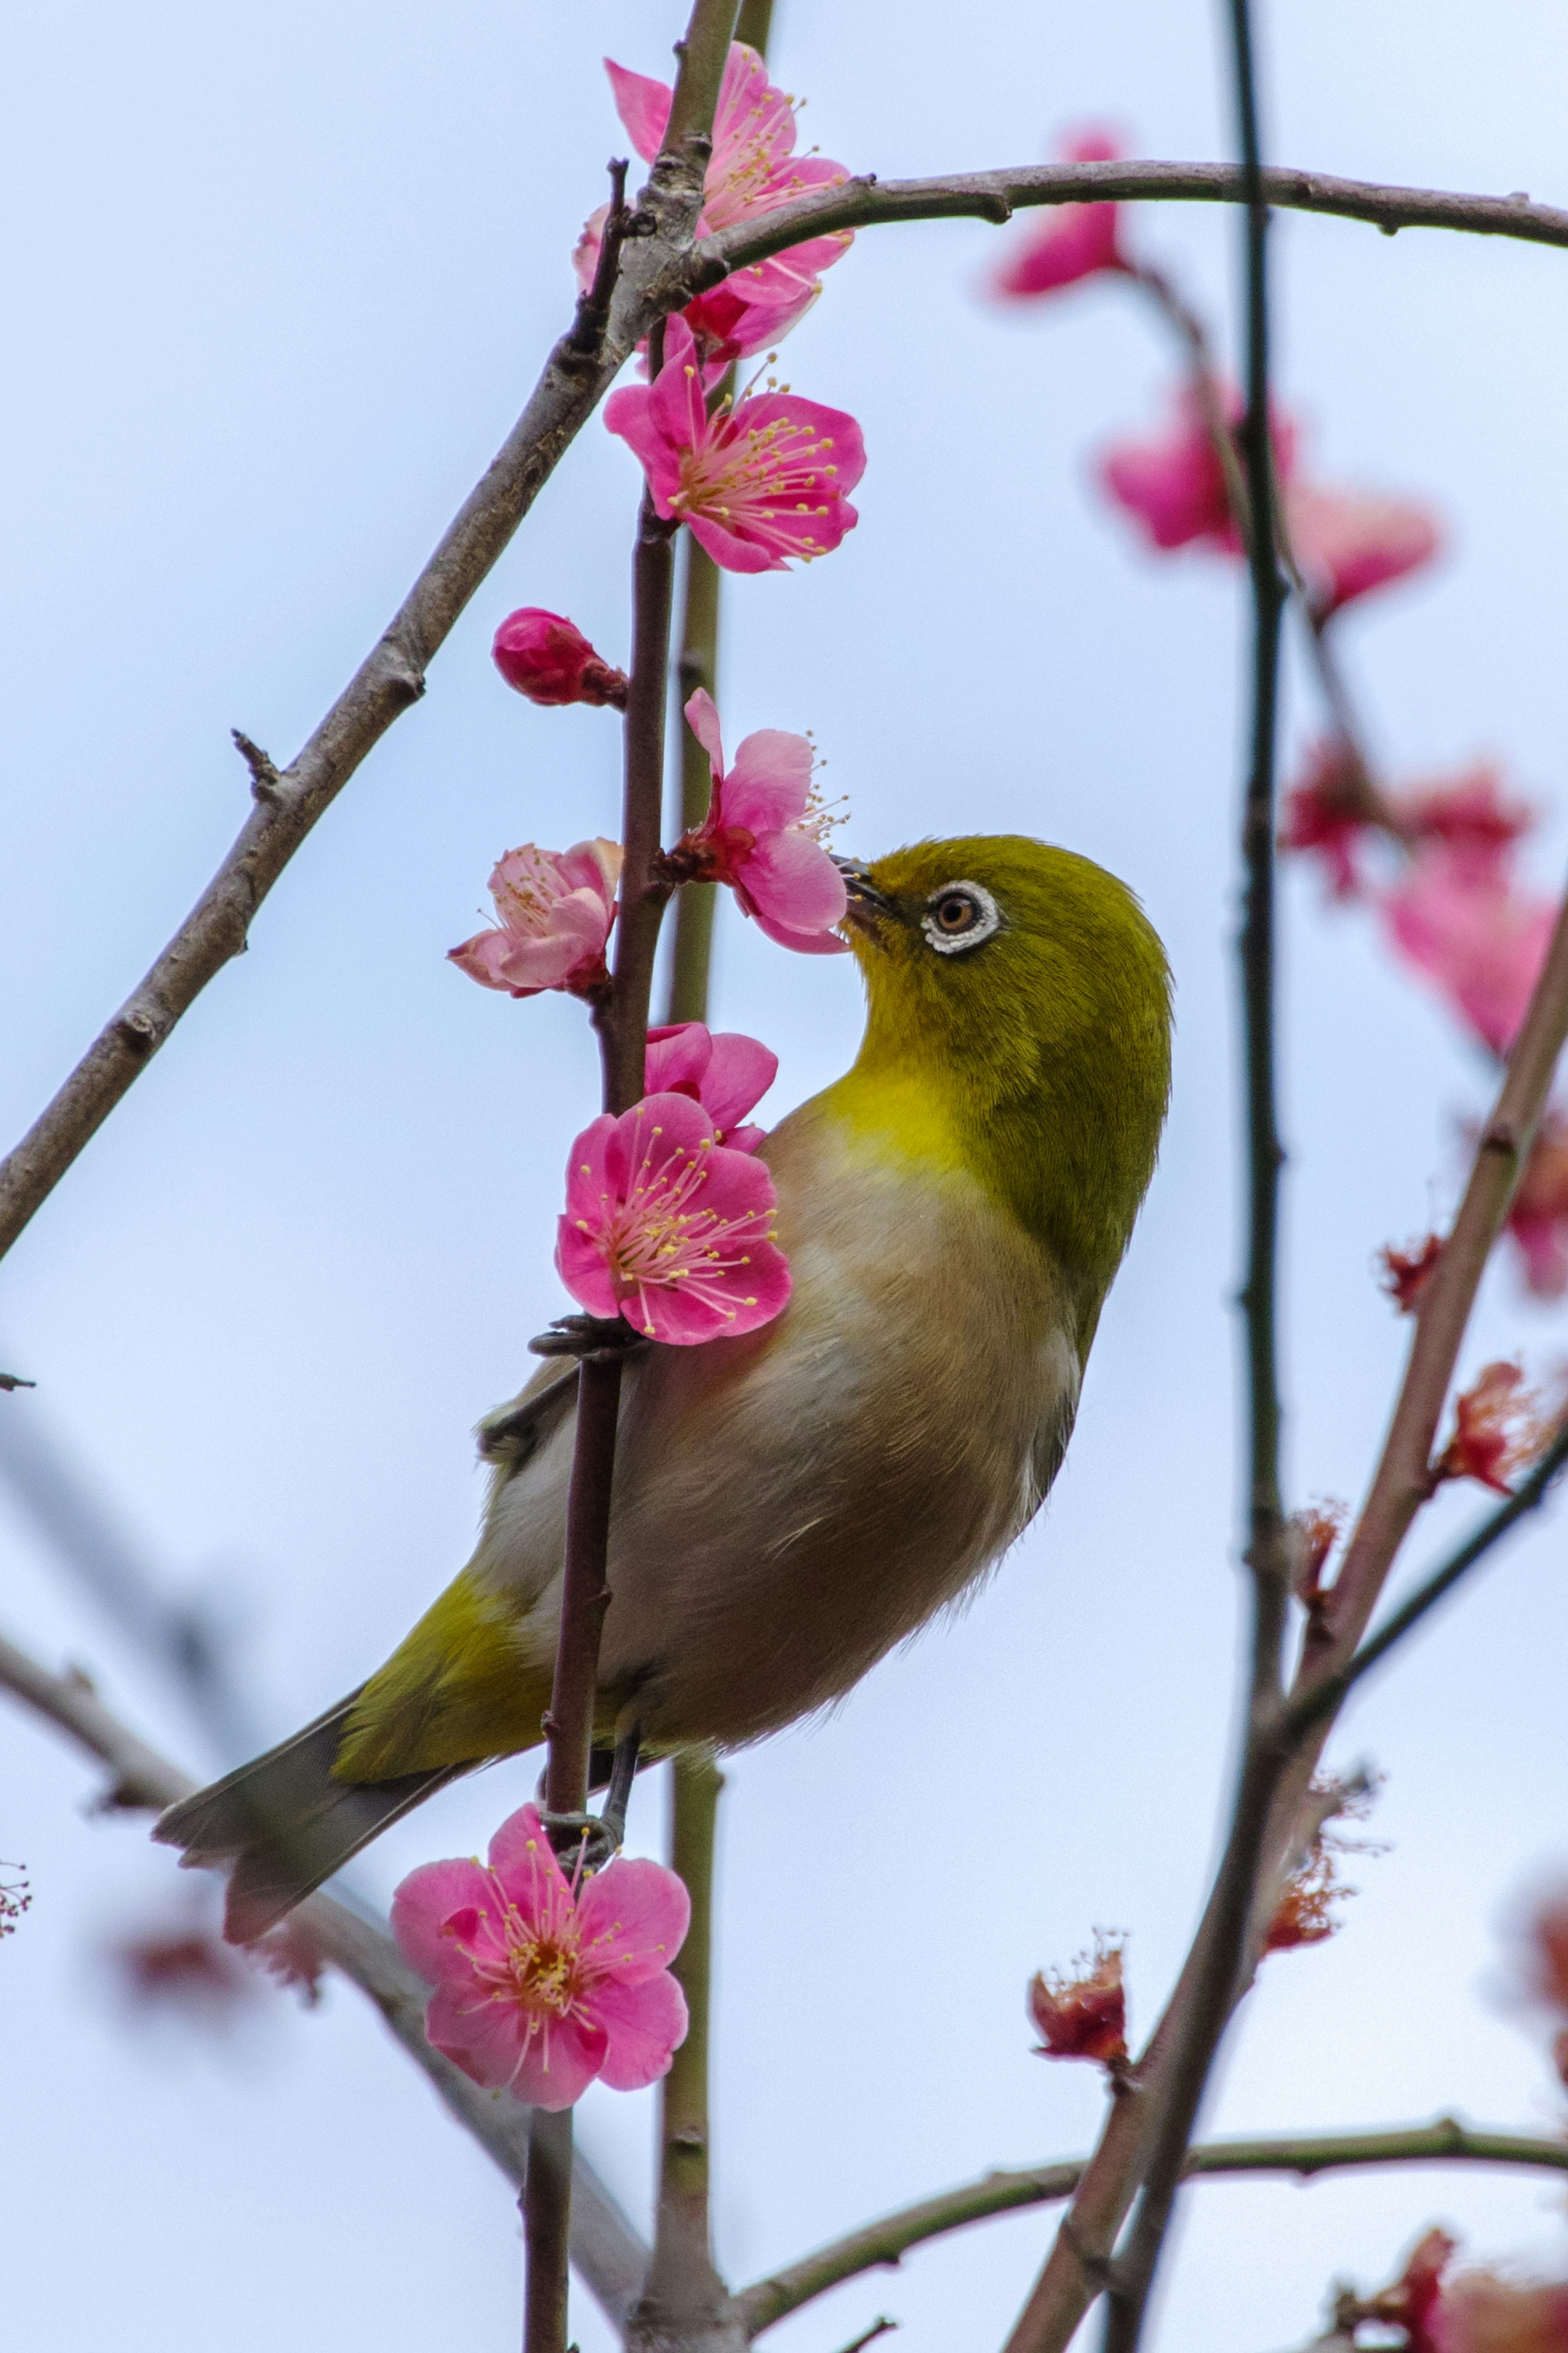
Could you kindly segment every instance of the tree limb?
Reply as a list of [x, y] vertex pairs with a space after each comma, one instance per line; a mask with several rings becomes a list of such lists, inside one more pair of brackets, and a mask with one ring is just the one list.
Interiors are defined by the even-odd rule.
[[[910, 2249], [930, 2239], [1013, 2211], [1069, 2198], [1082, 2178], [1087, 2160], [1072, 2159], [1019, 2170], [997, 2171], [882, 2218], [743, 2290], [735, 2299], [750, 2338], [802, 2306], [868, 2268], [897, 2265]], [[1450, 2116], [1424, 2126], [1321, 2136], [1224, 2140], [1193, 2148], [1187, 2155], [1183, 2178], [1240, 2176], [1258, 2172], [1289, 2173], [1305, 2179], [1336, 2169], [1415, 2162], [1482, 2163], [1568, 2171], [1568, 2142], [1468, 2127]]]
[[[429, 1990], [406, 1963], [384, 1927], [322, 1893], [300, 1905], [293, 1917], [328, 1961], [373, 2000], [394, 2035], [430, 2081], [447, 2110], [468, 2129], [514, 2187], [523, 2181], [531, 2108], [509, 2095], [484, 2091], [428, 2043], [422, 2026]], [[0, 1688], [8, 1690], [108, 1767], [113, 1778], [107, 1802], [116, 1808], [159, 1810], [191, 1793], [197, 1784], [142, 1741], [101, 1704], [89, 1681], [78, 1674], [56, 1675], [0, 1635]], [[572, 2259], [581, 2276], [615, 2326], [622, 2327], [646, 2276], [649, 2253], [603, 2181], [579, 2153], [573, 2163]]]

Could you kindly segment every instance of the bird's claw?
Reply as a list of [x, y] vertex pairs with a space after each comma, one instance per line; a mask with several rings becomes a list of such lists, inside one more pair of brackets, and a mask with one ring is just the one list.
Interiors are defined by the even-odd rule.
[[619, 1854], [622, 1839], [616, 1825], [589, 1812], [553, 1812], [541, 1808], [541, 1820], [558, 1861], [568, 1873], [585, 1876], [601, 1871]]
[[546, 1332], [529, 1341], [529, 1352], [546, 1357], [573, 1356], [581, 1361], [603, 1361], [644, 1350], [648, 1342], [621, 1317], [604, 1318], [584, 1314], [573, 1314], [556, 1320]]

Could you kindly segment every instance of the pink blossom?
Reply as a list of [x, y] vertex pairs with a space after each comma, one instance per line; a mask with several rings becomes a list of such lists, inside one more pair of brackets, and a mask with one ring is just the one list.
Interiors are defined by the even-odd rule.
[[[1056, 291], [1102, 272], [1128, 272], [1131, 267], [1120, 248], [1121, 206], [1114, 203], [1075, 203], [1055, 207], [1018, 242], [992, 277], [993, 290], [1006, 300], [1026, 300]], [[1115, 140], [1099, 131], [1083, 133], [1065, 145], [1064, 159], [1074, 163], [1120, 160], [1123, 151]]]
[[711, 1033], [699, 1021], [649, 1029], [645, 1066], [645, 1091], [647, 1094], [668, 1092], [683, 1094], [698, 1103], [714, 1124], [719, 1144], [737, 1152], [754, 1152], [766, 1132], [759, 1126], [739, 1124], [773, 1082], [778, 1068], [777, 1056], [759, 1041], [742, 1033]]
[[1568, 1289], [1568, 1117], [1560, 1110], [1549, 1110], [1543, 1117], [1508, 1216], [1507, 1229], [1524, 1260], [1526, 1286], [1539, 1298], [1557, 1299]]
[[[1194, 394], [1185, 388], [1177, 397], [1174, 418], [1163, 438], [1152, 441], [1121, 443], [1108, 450], [1100, 464], [1100, 480], [1111, 497], [1140, 522], [1155, 548], [1164, 551], [1196, 543], [1225, 554], [1238, 554], [1243, 544], [1232, 512], [1224, 470]], [[1288, 480], [1294, 459], [1295, 427], [1282, 417], [1273, 424], [1275, 463], [1281, 482]], [[1242, 415], [1242, 405], [1235, 393], [1226, 393], [1224, 403], [1233, 433]]]
[[[742, 43], [733, 43], [721, 84], [698, 234], [705, 236], [760, 216], [816, 189], [841, 185], [849, 177], [844, 165], [814, 154], [795, 155], [795, 101], [771, 83], [759, 54]], [[704, 365], [720, 371], [731, 360], [778, 341], [812, 303], [820, 289], [820, 274], [840, 258], [853, 241], [853, 232], [837, 232], [805, 240], [763, 262], [742, 269], [689, 305], [682, 315], [696, 338]], [[605, 60], [622, 122], [638, 155], [651, 162], [661, 145], [671, 98], [669, 86]], [[588, 221], [573, 259], [581, 285], [591, 285], [608, 207], [604, 207]]]
[[1318, 854], [1323, 860], [1332, 897], [1342, 900], [1358, 896], [1363, 884], [1356, 856], [1364, 834], [1375, 825], [1358, 760], [1342, 744], [1331, 740], [1311, 745], [1302, 779], [1285, 794], [1279, 840], [1281, 849]]
[[497, 630], [491, 656], [506, 682], [538, 704], [554, 707], [578, 702], [625, 709], [627, 683], [625, 673], [605, 663], [570, 619], [540, 608], [521, 608], [507, 617]]
[[1479, 871], [1497, 870], [1505, 851], [1534, 825], [1536, 812], [1529, 803], [1505, 800], [1497, 769], [1484, 761], [1447, 780], [1418, 786], [1394, 804], [1403, 830], [1409, 836], [1444, 842], [1460, 860]]
[[644, 467], [659, 516], [686, 522], [718, 565], [748, 574], [787, 568], [786, 558], [812, 559], [836, 548], [859, 518], [847, 498], [865, 470], [861, 429], [851, 416], [779, 390], [746, 396], [710, 417], [691, 332], [681, 318], [667, 322], [664, 367], [651, 385], [622, 387], [605, 405], [605, 426], [626, 440]]
[[1315, 617], [1322, 621], [1353, 600], [1431, 562], [1441, 543], [1436, 522], [1427, 510], [1411, 501], [1331, 490], [1301, 481], [1292, 485], [1286, 501], [1286, 518], [1293, 554], [1306, 584]]
[[1430, 2353], [1568, 2353], [1568, 2282], [1536, 2284], [1509, 2280], [1491, 2271], [1464, 2273], [1445, 2286], [1433, 2312], [1429, 2336], [1420, 2342], [1430, 2347]]
[[1440, 841], [1418, 850], [1406, 875], [1383, 896], [1382, 910], [1396, 952], [1431, 979], [1484, 1043], [1500, 1056], [1507, 1051], [1522, 1020], [1554, 927], [1556, 906], [1522, 891], [1495, 864], [1478, 868], [1474, 860]]
[[483, 986], [522, 997], [551, 988], [588, 995], [607, 981], [604, 953], [613, 923], [622, 853], [619, 846], [599, 838], [554, 854], [528, 844], [508, 852], [493, 870], [489, 883], [500, 926], [485, 930], [448, 953], [450, 960]]
[[814, 803], [810, 739], [779, 730], [762, 730], [742, 740], [732, 770], [725, 774], [718, 713], [706, 691], [699, 689], [684, 707], [688, 723], [710, 758], [713, 786], [710, 807], [702, 825], [685, 835], [671, 859], [688, 868], [692, 880], [722, 881], [733, 888], [742, 909], [777, 944], [806, 953], [842, 953], [847, 945], [836, 933], [848, 904], [844, 879], [822, 843], [829, 819]]
[[559, 1219], [556, 1266], [567, 1288], [589, 1314], [623, 1317], [647, 1337], [682, 1346], [743, 1334], [768, 1323], [783, 1310], [792, 1289], [787, 1263], [774, 1239], [775, 1190], [765, 1166], [748, 1153], [719, 1145], [714, 1121], [687, 1094], [657, 1092], [618, 1118], [604, 1113], [576, 1139], [568, 1166], [566, 1211]]
[[687, 1933], [690, 1903], [677, 1874], [649, 1861], [617, 1859], [579, 1889], [566, 1880], [533, 1806], [527, 1804], [504, 1821], [490, 1841], [488, 1863], [456, 1859], [426, 1864], [403, 1880], [394, 1897], [391, 1918], [395, 1939], [411, 1965], [435, 1989], [426, 2014], [428, 2040], [476, 2082], [549, 2110], [565, 2109], [598, 2077], [615, 2089], [640, 2089], [664, 2074], [688, 2028], [686, 2001], [668, 1968]]

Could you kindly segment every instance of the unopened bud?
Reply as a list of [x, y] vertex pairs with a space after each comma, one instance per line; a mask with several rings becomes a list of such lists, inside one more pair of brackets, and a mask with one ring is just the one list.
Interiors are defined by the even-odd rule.
[[502, 622], [493, 641], [492, 657], [510, 686], [542, 706], [559, 706], [578, 702], [625, 709], [627, 689], [626, 674], [605, 663], [570, 619], [540, 608], [519, 608]]

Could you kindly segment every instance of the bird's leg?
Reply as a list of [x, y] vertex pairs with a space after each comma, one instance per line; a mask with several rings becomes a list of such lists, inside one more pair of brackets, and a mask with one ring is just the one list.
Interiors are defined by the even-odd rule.
[[570, 1356], [582, 1360], [597, 1361], [647, 1350], [647, 1340], [621, 1317], [606, 1319], [585, 1314], [572, 1314], [557, 1319], [547, 1331], [528, 1343], [531, 1353], [547, 1357]]
[[617, 1851], [624, 1842], [626, 1813], [641, 1746], [640, 1726], [634, 1725], [616, 1745], [610, 1779], [603, 1813], [603, 1823], [613, 1836]]

